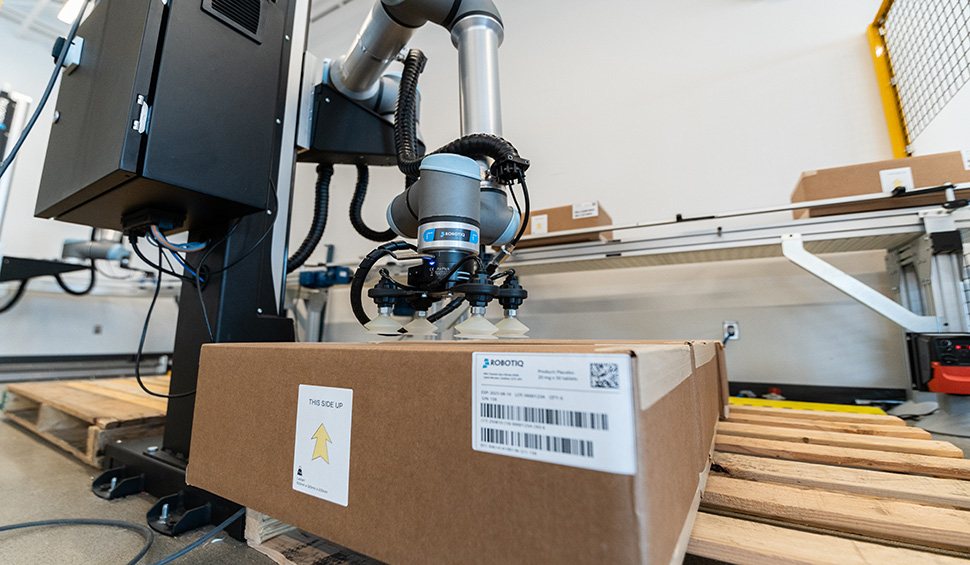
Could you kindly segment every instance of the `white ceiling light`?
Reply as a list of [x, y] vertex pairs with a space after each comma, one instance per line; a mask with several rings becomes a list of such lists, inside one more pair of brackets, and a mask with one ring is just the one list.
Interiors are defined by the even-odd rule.
[[67, 0], [57, 15], [58, 20], [68, 24], [72, 24], [76, 18], [82, 6], [86, 5], [86, 7], [84, 18], [88, 16], [93, 8], [93, 3], [88, 2], [88, 0]]

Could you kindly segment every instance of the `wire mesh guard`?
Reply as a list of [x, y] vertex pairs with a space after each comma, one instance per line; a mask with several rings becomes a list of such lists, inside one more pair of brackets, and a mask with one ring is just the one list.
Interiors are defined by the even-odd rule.
[[883, 34], [892, 67], [903, 116], [909, 139], [914, 140], [943, 108], [970, 79], [970, 3], [966, 0], [896, 0], [890, 7], [880, 30]]

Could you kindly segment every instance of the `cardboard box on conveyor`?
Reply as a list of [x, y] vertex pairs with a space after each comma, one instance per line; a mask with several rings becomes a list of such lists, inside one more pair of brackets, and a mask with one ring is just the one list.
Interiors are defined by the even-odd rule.
[[399, 342], [358, 344], [216, 344], [203, 346], [187, 482], [371, 557], [390, 563], [667, 563], [683, 558], [709, 467], [716, 422], [727, 409], [727, 383], [721, 343], [694, 341], [577, 341]]
[[[803, 172], [791, 196], [792, 203], [887, 192], [891, 192], [899, 186], [908, 189], [933, 187], [949, 183], [956, 184], [970, 182], [970, 151], [956, 151], [947, 153], [897, 159], [814, 171]], [[795, 210], [793, 216], [797, 219], [941, 204], [945, 201], [945, 194], [940, 192], [931, 194], [841, 205], [823, 208]], [[970, 198], [970, 190], [956, 191], [957, 198]]]
[[605, 226], [610, 226], [613, 221], [597, 200], [552, 208], [535, 210], [531, 211], [529, 221], [523, 236], [538, 236], [534, 238], [524, 239], [517, 244], [517, 248], [523, 248], [593, 241], [609, 241], [612, 237], [613, 231], [607, 231], [568, 235], [556, 235], [556, 232]]

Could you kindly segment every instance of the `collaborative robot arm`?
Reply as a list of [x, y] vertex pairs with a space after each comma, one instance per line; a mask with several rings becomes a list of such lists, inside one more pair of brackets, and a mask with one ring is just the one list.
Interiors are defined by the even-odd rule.
[[[379, 246], [364, 259], [352, 280], [352, 302], [356, 318], [372, 332], [384, 334], [430, 334], [435, 330], [431, 322], [454, 309], [464, 300], [471, 306], [472, 317], [458, 327], [460, 337], [523, 337], [526, 330], [514, 316], [527, 294], [512, 271], [495, 274], [497, 267], [522, 235], [528, 214], [508, 205], [513, 183], [521, 183], [526, 201], [525, 172], [530, 162], [520, 157], [514, 146], [502, 138], [497, 52], [504, 34], [501, 18], [491, 0], [379, 0], [373, 7], [349, 51], [326, 68], [325, 80], [338, 93], [379, 115], [389, 116], [388, 91], [397, 91], [393, 117], [395, 162], [408, 179], [406, 190], [392, 201], [386, 213], [391, 230], [406, 239], [417, 239], [416, 245], [400, 241]], [[386, 73], [417, 29], [429, 21], [448, 29], [459, 54], [462, 137], [425, 156], [417, 135], [417, 80], [425, 65], [424, 55], [414, 49], [407, 53], [400, 78]], [[366, 293], [377, 304], [380, 315], [372, 321], [363, 309], [364, 280], [378, 260], [404, 252], [421, 259], [421, 264], [409, 269], [407, 284], [398, 282], [382, 269], [379, 283]], [[405, 328], [389, 316], [396, 301], [406, 301], [416, 312], [415, 320]], [[497, 328], [484, 318], [485, 307], [496, 298], [503, 306], [507, 315]], [[445, 297], [452, 297], [449, 305], [428, 317], [428, 310]], [[502, 247], [500, 252], [486, 262], [482, 253], [486, 246]]]

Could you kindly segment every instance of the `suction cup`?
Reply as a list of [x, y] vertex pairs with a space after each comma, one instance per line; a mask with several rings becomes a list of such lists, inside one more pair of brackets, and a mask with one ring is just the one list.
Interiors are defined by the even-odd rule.
[[382, 335], [398, 335], [400, 330], [403, 326], [382, 309], [382, 310], [379, 316], [368, 323], [364, 325], [370, 333]]
[[426, 336], [435, 335], [438, 331], [437, 327], [423, 316], [415, 317], [415, 318], [404, 327], [408, 334], [419, 336]]
[[526, 334], [530, 329], [526, 326], [515, 317], [504, 317], [495, 327], [499, 330], [495, 333], [495, 337], [500, 338], [510, 338], [514, 339], [527, 338]]
[[454, 337], [461, 339], [498, 339], [493, 335], [498, 329], [495, 325], [490, 322], [481, 314], [474, 314], [468, 319], [454, 327], [458, 333]]

